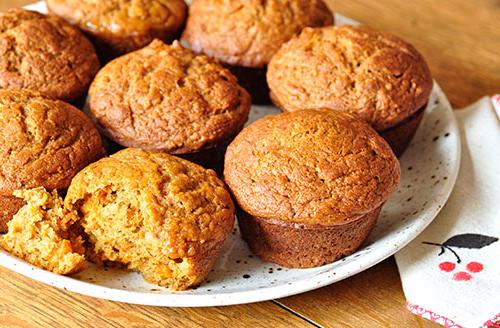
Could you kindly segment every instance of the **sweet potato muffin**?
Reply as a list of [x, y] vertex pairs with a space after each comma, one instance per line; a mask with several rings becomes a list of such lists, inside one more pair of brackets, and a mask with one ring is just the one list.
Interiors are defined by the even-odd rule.
[[93, 46], [80, 31], [57, 17], [47, 16], [35, 12], [19, 9], [12, 9], [0, 14], [0, 89], [28, 89], [40, 92], [48, 96], [68, 101], [72, 101], [86, 93], [87, 89], [99, 68], [99, 61]]
[[6, 232], [6, 224], [23, 204], [22, 200], [12, 195], [15, 190], [22, 189], [30, 189], [42, 186], [50, 191], [54, 190], [63, 191], [68, 187], [73, 176], [84, 167], [104, 155], [104, 150], [100, 136], [97, 130], [82, 112], [65, 102], [51, 99], [33, 91], [19, 90], [0, 90], [0, 124], [2, 128], [0, 132], [0, 157], [2, 161], [0, 168], [0, 204], [2, 208], [0, 215], [0, 233]]
[[110, 261], [123, 264], [133, 270], [140, 271], [147, 281], [176, 290], [182, 290], [201, 282], [212, 267], [217, 258], [222, 246], [234, 223], [234, 208], [231, 198], [222, 181], [218, 179], [214, 171], [205, 169], [188, 161], [163, 153], [155, 153], [137, 149], [126, 149], [90, 165], [79, 173], [73, 180], [65, 198], [65, 207], [79, 213], [81, 223], [91, 245], [94, 260], [106, 262]]
[[204, 55], [196, 55], [193, 51], [184, 48], [177, 42], [170, 46], [156, 39], [149, 46], [116, 59], [108, 64], [99, 72], [91, 86], [89, 93], [89, 107], [91, 113], [102, 130], [108, 137], [120, 145], [195, 157], [201, 153], [212, 155], [215, 150], [225, 147], [242, 128], [248, 117], [251, 103], [250, 97], [244, 89], [238, 85], [236, 78], [227, 70]]
[[83, 30], [94, 42], [102, 59], [107, 60], [122, 54], [142, 48], [157, 38], [169, 43], [178, 37], [186, 19], [187, 7], [183, 0], [108, 0], [104, 1], [86, 0], [47, 0], [47, 5], [50, 12], [63, 18]]
[[64, 209], [62, 199], [55, 190], [50, 193], [42, 187], [30, 190], [15, 190], [14, 195], [28, 202], [14, 216], [8, 224], [9, 230], [7, 234], [0, 236], [0, 246], [9, 252], [21, 258], [34, 265], [59, 274], [70, 274], [75, 273], [83, 269], [85, 265], [83, 239], [70, 230], [78, 218], [75, 214]]
[[[388, 142], [397, 150], [406, 147], [416, 130], [423, 110], [428, 100], [433, 84], [429, 69], [424, 59], [413, 46], [392, 35], [363, 27], [338, 26], [314, 29], [306, 28], [302, 33], [282, 47], [269, 64], [267, 76], [273, 102], [284, 110], [289, 111], [321, 107], [356, 113], [366, 120], [382, 134], [403, 124], [402, 131], [396, 132], [392, 131], [388, 136], [397, 135], [396, 139], [388, 138]], [[417, 124], [407, 124], [410, 119], [416, 120]]]
[[190, 7], [188, 20], [182, 38], [195, 52], [202, 52], [228, 65], [244, 87], [251, 93], [254, 102], [264, 102], [268, 97], [268, 90], [265, 78], [266, 67], [272, 57], [284, 43], [297, 34], [305, 27], [319, 27], [333, 24], [333, 15], [322, 0], [271, 0], [267, 1], [253, 0], [194, 0]]
[[274, 262], [287, 267], [313, 267], [329, 263], [352, 253], [360, 246], [374, 226], [381, 208], [391, 193], [395, 191], [400, 179], [399, 163], [389, 146], [367, 123], [350, 113], [322, 109], [318, 110], [305, 110], [268, 116], [255, 122], [244, 129], [228, 147], [225, 159], [224, 177], [239, 206], [238, 220], [242, 234], [253, 252], [264, 260]]

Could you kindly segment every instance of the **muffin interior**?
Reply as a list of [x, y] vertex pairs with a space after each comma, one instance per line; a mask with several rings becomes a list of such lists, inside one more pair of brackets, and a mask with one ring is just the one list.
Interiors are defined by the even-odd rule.
[[107, 185], [94, 193], [88, 194], [75, 204], [81, 218], [81, 224], [88, 238], [89, 244], [89, 258], [95, 262], [114, 262], [122, 264], [132, 270], [141, 272], [147, 281], [176, 290], [182, 290], [200, 282], [203, 277], [199, 272], [197, 258], [191, 256], [171, 257], [171, 244], [168, 232], [161, 228], [154, 208], [150, 204], [149, 196], [137, 190], [131, 190], [123, 186]]
[[34, 265], [61, 274], [69, 274], [77, 272], [84, 268], [85, 262], [83, 242], [82, 238], [72, 233], [71, 228], [77, 218], [74, 214], [65, 210], [63, 206], [63, 201], [56, 191], [49, 193], [43, 187], [30, 190], [15, 191], [14, 195], [24, 199], [27, 203], [14, 216], [8, 224], [8, 233], [0, 237], [0, 246], [6, 250]]

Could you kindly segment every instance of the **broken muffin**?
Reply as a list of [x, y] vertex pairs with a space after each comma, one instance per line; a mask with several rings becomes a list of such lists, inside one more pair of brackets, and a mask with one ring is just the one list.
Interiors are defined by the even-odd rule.
[[147, 281], [175, 290], [183, 290], [201, 282], [213, 266], [227, 237], [232, 229], [234, 221], [234, 207], [231, 198], [222, 181], [218, 179], [215, 172], [179, 158], [163, 153], [150, 152], [138, 149], [125, 149], [91, 164], [75, 176], [68, 190], [65, 200], [65, 207], [78, 213], [79, 221], [87, 236], [89, 257], [92, 261], [117, 264], [122, 264], [132, 270], [141, 272]]
[[9, 233], [0, 236], [0, 246], [11, 253], [38, 267], [60, 274], [66, 275], [81, 271], [85, 265], [83, 241], [81, 237], [71, 232], [72, 228], [78, 217], [63, 207], [63, 201], [55, 190], [48, 193], [43, 187], [29, 190], [16, 190], [13, 195], [23, 199], [26, 203], [7, 224]]

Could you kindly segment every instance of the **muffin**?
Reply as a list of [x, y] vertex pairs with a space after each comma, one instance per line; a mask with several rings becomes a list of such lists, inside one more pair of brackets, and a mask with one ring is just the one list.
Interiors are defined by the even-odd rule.
[[238, 221], [242, 235], [252, 251], [262, 259], [287, 267], [300, 268], [320, 266], [334, 261], [355, 251], [367, 237], [375, 224], [382, 206], [396, 189], [400, 178], [399, 163], [388, 144], [369, 125], [354, 114], [326, 109], [297, 111], [264, 117], [245, 128], [228, 147], [225, 159], [224, 177], [239, 207]]
[[60, 274], [71, 274], [82, 270], [85, 266], [83, 239], [70, 230], [76, 222], [77, 216], [70, 212], [65, 210], [63, 206], [63, 201], [55, 190], [49, 193], [42, 187], [30, 190], [18, 190], [14, 192], [15, 196], [25, 200], [27, 204], [20, 209], [8, 223], [9, 229], [8, 233], [0, 236], [0, 246], [11, 253], [38, 267]]
[[36, 188], [42, 186], [50, 191], [57, 190], [64, 193], [74, 175], [88, 164], [105, 155], [100, 135], [89, 119], [82, 112], [65, 102], [51, 99], [33, 91], [19, 90], [0, 90], [0, 125], [4, 128], [0, 129], [0, 156], [3, 160], [0, 170], [0, 203], [2, 207], [0, 214], [0, 233], [7, 232], [6, 224], [23, 204], [22, 200], [12, 195], [15, 190]]
[[315, 29], [307, 28], [298, 36], [283, 46], [270, 62], [267, 77], [273, 102], [286, 111], [293, 111], [312, 108], [325, 108], [356, 113], [368, 122], [385, 137], [398, 155], [405, 149], [416, 131], [429, 98], [433, 83], [429, 69], [424, 59], [413, 46], [392, 35], [363, 27], [338, 26]]
[[267, 66], [272, 56], [277, 52], [281, 45], [300, 32], [305, 27], [319, 27], [333, 24], [333, 15], [322, 0], [271, 0], [267, 1], [227, 0], [194, 0], [189, 9], [189, 16], [182, 38], [195, 52], [202, 52], [228, 66], [237, 77], [241, 84], [251, 93], [253, 101], [257, 103], [268, 102], [268, 89], [265, 77]]
[[183, 0], [144, 0], [136, 1], [108, 0], [104, 1], [86, 0], [47, 0], [48, 11], [61, 17], [80, 28], [89, 36], [96, 46], [104, 62], [115, 57], [141, 48], [149, 44], [155, 39], [160, 39], [169, 43], [178, 37], [186, 19], [187, 7]]
[[99, 61], [93, 46], [80, 31], [57, 17], [47, 16], [35, 12], [19, 9], [12, 9], [0, 14], [0, 89], [28, 89], [40, 92], [48, 96], [66, 101], [73, 101], [86, 93], [87, 89], [99, 68]]
[[237, 82], [236, 78], [227, 70], [205, 56], [196, 54], [191, 50], [183, 48], [178, 42], [168, 45], [156, 39], [149, 46], [116, 59], [109, 63], [99, 72], [91, 86], [89, 93], [89, 111], [104, 134], [117, 143], [123, 146], [186, 156], [203, 164], [209, 159], [222, 161], [223, 155], [219, 155], [242, 128], [247, 119], [251, 104], [250, 96]]
[[188, 161], [163, 153], [148, 152], [140, 149], [125, 149], [109, 157], [100, 160], [90, 165], [75, 176], [65, 198], [65, 207], [80, 214], [79, 220], [88, 238], [92, 255], [88, 257], [98, 262], [109, 262], [122, 264], [133, 270], [141, 272], [147, 281], [176, 290], [182, 290], [201, 282], [208, 273], [216, 260], [226, 238], [232, 229], [234, 221], [234, 207], [231, 198], [222, 181], [218, 179], [214, 171], [205, 169]]

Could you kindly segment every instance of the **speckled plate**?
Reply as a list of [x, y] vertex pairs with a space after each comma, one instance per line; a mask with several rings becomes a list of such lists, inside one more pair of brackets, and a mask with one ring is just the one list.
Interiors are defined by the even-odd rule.
[[[401, 159], [402, 178], [400, 187], [387, 203], [373, 232], [361, 248], [354, 254], [331, 264], [311, 269], [288, 269], [264, 262], [253, 256], [241, 238], [236, 225], [215, 267], [201, 286], [189, 291], [173, 293], [164, 288], [146, 283], [139, 274], [120, 270], [108, 269], [92, 265], [82, 272], [70, 277], [60, 276], [37, 268], [0, 250], [0, 264], [16, 272], [50, 285], [90, 296], [117, 301], [147, 305], [184, 307], [229, 305], [262, 301], [293, 295], [328, 285], [367, 269], [395, 253], [422, 232], [439, 212], [449, 196], [458, 174], [460, 158], [460, 143], [456, 122], [447, 98], [436, 83], [422, 123], [411, 145]], [[253, 106], [250, 122], [260, 117], [280, 111], [272, 107]], [[33, 4], [32, 9], [45, 11], [45, 4]], [[354, 23], [346, 18], [337, 16], [337, 22]]]

